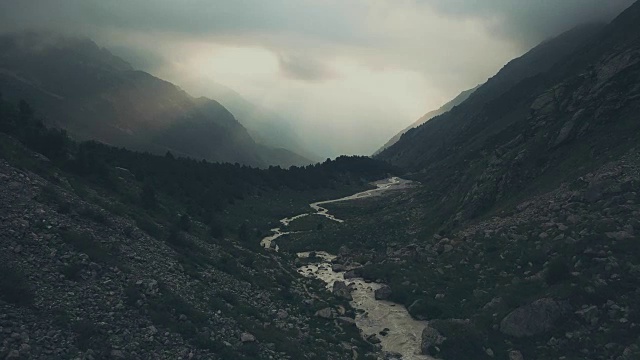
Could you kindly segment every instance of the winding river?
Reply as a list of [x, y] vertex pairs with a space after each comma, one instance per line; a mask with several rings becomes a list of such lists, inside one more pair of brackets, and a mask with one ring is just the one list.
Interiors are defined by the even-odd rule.
[[[421, 332], [426, 327], [426, 322], [414, 320], [403, 306], [390, 302], [375, 299], [374, 292], [384, 284], [366, 282], [360, 278], [344, 279], [344, 272], [334, 272], [331, 265], [336, 256], [327, 252], [317, 251], [315, 256], [322, 261], [300, 267], [297, 271], [303, 276], [316, 278], [325, 282], [330, 291], [335, 281], [343, 281], [353, 289], [351, 305], [359, 310], [355, 320], [357, 327], [361, 330], [365, 337], [376, 334], [383, 351], [389, 354], [397, 354], [389, 358], [408, 360], [424, 360], [433, 358], [420, 354]], [[375, 183], [376, 188], [338, 199], [316, 202], [309, 205], [316, 212], [302, 214], [280, 220], [282, 227], [271, 229], [273, 234], [262, 239], [261, 243], [262, 247], [278, 250], [275, 240], [284, 235], [292, 233], [282, 230], [292, 222], [306, 216], [323, 216], [331, 220], [341, 223], [345, 221], [337, 218], [321, 205], [332, 203], [360, 199], [380, 195], [385, 191], [406, 188], [410, 182], [396, 177], [392, 177]], [[310, 252], [298, 253], [298, 257], [308, 257]]]

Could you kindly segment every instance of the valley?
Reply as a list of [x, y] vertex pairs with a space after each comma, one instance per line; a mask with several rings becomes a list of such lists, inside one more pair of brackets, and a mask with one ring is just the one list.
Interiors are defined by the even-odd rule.
[[[410, 360], [429, 359], [431, 358], [420, 354], [421, 334], [428, 323], [413, 320], [408, 312], [402, 306], [388, 302], [380, 298], [378, 293], [385, 285], [346, 275], [353, 268], [332, 265], [338, 256], [322, 251], [311, 251], [297, 253], [297, 257], [310, 264], [298, 267], [297, 272], [304, 276], [319, 279], [326, 283], [327, 289], [331, 290], [341, 286], [349, 292], [338, 295], [348, 298], [358, 313], [354, 320], [347, 318], [340, 319], [348, 324], [354, 321], [365, 337], [373, 343], [379, 343], [387, 359], [400, 358]], [[307, 213], [280, 220], [283, 227], [287, 227], [293, 222], [307, 216], [313, 217], [320, 216], [338, 223], [344, 222], [330, 214], [327, 209], [319, 205], [350, 201], [380, 196], [389, 191], [406, 190], [411, 186], [411, 182], [395, 177], [375, 182], [376, 188], [338, 199], [320, 201], [309, 205], [316, 213]], [[280, 228], [274, 228], [273, 235], [265, 237], [259, 244], [267, 249], [278, 251], [279, 247], [273, 242], [283, 236], [297, 233], [284, 231]], [[325, 308], [318, 314], [322, 317], [333, 318], [336, 309]], [[339, 291], [333, 290], [334, 295]]]
[[[0, 359], [427, 360], [640, 360], [640, 135], [640, 0], [622, 5], [585, 4], [598, 16], [586, 18], [573, 4], [529, 3], [541, 13], [515, 6], [499, 10], [465, 2], [445, 5], [381, 2], [354, 17], [340, 11], [347, 28], [329, 12], [295, 20], [270, 13], [282, 3], [237, 9], [223, 0], [227, 13], [205, 32], [221, 9], [192, 4], [160, 17], [173, 25], [144, 22], [130, 28], [124, 14], [105, 29], [100, 30], [120, 8], [74, 8], [73, 14], [92, 9], [104, 19], [77, 28], [117, 46], [121, 26], [130, 43], [120, 53], [141, 55], [150, 72], [142, 71], [95, 42], [72, 32], [42, 31], [46, 26], [9, 32], [0, 21]], [[452, 38], [439, 45], [431, 32], [406, 32], [432, 23], [457, 25]], [[198, 87], [215, 98], [193, 95], [151, 73], [152, 69]], [[473, 87], [495, 61], [516, 48], [518, 54], [480, 85]], [[340, 155], [320, 162], [319, 150], [331, 152], [378, 147], [375, 155]], [[195, 23], [206, 20], [188, 31], [169, 20], [182, 15]], [[216, 76], [239, 86], [249, 97], [209, 79]], [[395, 128], [387, 144], [376, 144], [380, 130]], [[574, 9], [563, 26], [550, 26], [565, 9]], [[510, 34], [528, 23], [531, 37]], [[145, 55], [151, 33], [159, 48]], [[0, 10], [27, 11], [0, 3]], [[148, 11], [141, 1], [130, 9]], [[248, 11], [250, 22], [236, 19]], [[366, 17], [356, 30], [347, 27]], [[595, 9], [612, 12], [608, 19]], [[439, 104], [426, 113], [425, 104]]]

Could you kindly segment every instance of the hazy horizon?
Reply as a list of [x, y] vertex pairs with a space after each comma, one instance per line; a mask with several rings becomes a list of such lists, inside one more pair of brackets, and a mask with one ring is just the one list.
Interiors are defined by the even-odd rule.
[[309, 150], [324, 158], [344, 154], [370, 155], [399, 131], [427, 112], [436, 109], [459, 93], [485, 81], [509, 61], [546, 39], [582, 23], [609, 20], [631, 4], [632, 0], [599, 1], [595, 0], [540, 1], [510, 0], [475, 1], [469, 0], [398, 1], [280, 0], [265, 2], [257, 0], [192, 0], [179, 3], [167, 0], [124, 2], [103, 2], [92, 0], [59, 0], [48, 2], [26, 0], [20, 2], [0, 4], [0, 31], [43, 30], [90, 38], [138, 68], [175, 83], [193, 95], [213, 97], [215, 83], [227, 87], [253, 103], [274, 111], [289, 121]]

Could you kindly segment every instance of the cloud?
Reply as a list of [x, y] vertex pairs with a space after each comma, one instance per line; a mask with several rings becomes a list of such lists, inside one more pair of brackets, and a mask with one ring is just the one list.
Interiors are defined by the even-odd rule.
[[336, 77], [335, 72], [326, 64], [303, 55], [291, 54], [279, 54], [278, 59], [280, 68], [282, 72], [286, 77], [302, 81], [321, 81]]
[[292, 126], [316, 152], [324, 156], [334, 156], [340, 153], [370, 153], [401, 129], [429, 110], [437, 108], [462, 91], [485, 81], [510, 60], [548, 38], [581, 23], [610, 20], [634, 0], [268, 0], [21, 0], [0, 2], [0, 32], [30, 29], [62, 32], [89, 37], [142, 69], [176, 83], [194, 95], [207, 95], [207, 84], [216, 82], [232, 88], [251, 101], [272, 109], [291, 120]]
[[577, 25], [585, 23], [609, 21], [637, 0], [538, 0], [423, 0], [422, 2], [431, 6], [438, 11], [446, 15], [477, 18], [488, 20], [488, 27], [492, 33], [528, 47], [567, 30]]

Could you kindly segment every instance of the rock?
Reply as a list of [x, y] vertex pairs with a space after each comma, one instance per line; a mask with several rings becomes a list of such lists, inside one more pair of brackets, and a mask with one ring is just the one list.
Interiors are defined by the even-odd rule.
[[561, 144], [566, 141], [569, 137], [574, 126], [574, 122], [573, 119], [566, 121], [565, 123], [559, 132], [558, 135], [555, 140], [553, 146], [557, 146]]
[[285, 319], [289, 316], [288, 312], [282, 309], [278, 310], [278, 311], [276, 315], [278, 319]]
[[599, 312], [597, 307], [595, 306], [591, 306], [584, 308], [575, 312], [575, 314], [583, 318], [585, 322], [595, 326], [598, 322], [599, 318]]
[[374, 298], [377, 300], [388, 300], [392, 293], [391, 289], [389, 286], [385, 285], [374, 291]]
[[569, 310], [568, 305], [561, 303], [549, 298], [544, 298], [516, 309], [507, 315], [500, 323], [500, 331], [504, 334], [516, 337], [527, 337], [546, 332], [553, 328], [555, 322]]
[[12, 350], [7, 356], [5, 359], [19, 359], [20, 357], [20, 353], [16, 350]]
[[349, 270], [343, 274], [344, 279], [350, 279], [357, 278], [358, 276], [355, 271], [356, 270]]
[[509, 352], [509, 360], [524, 360], [524, 358], [520, 351], [514, 350], [513, 350]]
[[350, 301], [353, 299], [351, 295], [351, 291], [344, 281], [335, 281], [333, 285], [333, 289], [332, 292], [334, 296]]
[[445, 244], [443, 248], [444, 252], [447, 253], [453, 250], [453, 246], [449, 244]]
[[123, 351], [121, 350], [116, 349], [112, 350], [110, 354], [112, 359], [125, 359], [126, 357]]
[[332, 271], [335, 272], [341, 272], [345, 271], [345, 266], [341, 264], [332, 264]]
[[496, 308], [502, 305], [503, 304], [503, 300], [502, 297], [496, 297], [483, 306], [483, 310], [486, 310]]
[[350, 325], [354, 325], [356, 324], [354, 319], [347, 317], [346, 317], [340, 316], [342, 317], [338, 317], [337, 320], [345, 324]]
[[240, 339], [242, 343], [246, 343], [255, 342], [256, 340], [255, 336], [252, 334], [247, 332], [243, 332], [245, 333], [242, 333]]
[[367, 341], [373, 344], [378, 344], [382, 341], [377, 337], [377, 334], [373, 334], [367, 337]]
[[492, 349], [491, 348], [487, 348], [485, 351], [486, 354], [490, 357], [494, 357], [495, 354], [494, 353]]
[[401, 360], [403, 359], [403, 355], [401, 353], [393, 352], [385, 352], [384, 355], [384, 360]]
[[20, 347], [20, 353], [22, 354], [26, 354], [30, 352], [31, 350], [31, 346], [29, 344], [25, 343], [22, 343]]
[[608, 238], [620, 241], [634, 238], [633, 234], [630, 233], [626, 231], [622, 230], [623, 231], [611, 232], [604, 233]]
[[317, 311], [315, 314], [315, 316], [327, 319], [330, 319], [334, 317], [334, 315], [332, 309], [327, 307]]
[[433, 348], [437, 346], [442, 344], [445, 339], [440, 333], [439, 331], [428, 326], [424, 328], [421, 337], [421, 348], [422, 354], [429, 355], [434, 353]]

